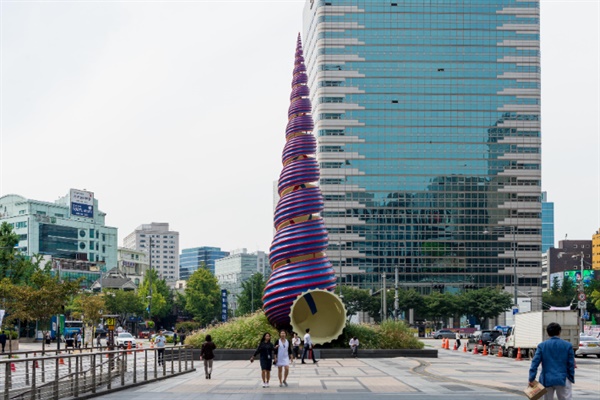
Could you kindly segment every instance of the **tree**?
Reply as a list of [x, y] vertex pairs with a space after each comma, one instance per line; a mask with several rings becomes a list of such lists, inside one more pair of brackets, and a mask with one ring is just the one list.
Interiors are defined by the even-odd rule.
[[42, 268], [44, 271], [49, 272], [50, 268], [49, 262], [42, 267], [43, 256], [39, 255], [35, 255], [31, 257], [21, 253], [16, 247], [19, 241], [19, 235], [13, 232], [12, 228], [8, 223], [4, 222], [0, 225], [0, 279], [7, 278], [14, 284], [28, 284], [34, 272]]
[[263, 275], [257, 272], [241, 284], [242, 289], [239, 295], [237, 295], [237, 301], [238, 305], [237, 312], [238, 315], [243, 315], [251, 313], [261, 308], [262, 308], [262, 298], [266, 282]]
[[341, 294], [343, 295], [343, 299], [342, 299], [347, 311], [347, 317], [349, 321], [352, 316], [360, 312], [365, 312], [369, 314], [369, 316], [374, 317], [379, 314], [380, 302], [378, 298], [371, 296], [368, 290], [361, 289], [349, 286], [340, 286]]
[[542, 293], [543, 308], [547, 310], [550, 306], [563, 307], [571, 305], [575, 300], [576, 292], [576, 288], [572, 280], [565, 278], [561, 284], [559, 281], [558, 277], [554, 277], [550, 290]]
[[19, 318], [23, 320], [32, 320], [38, 322], [48, 320], [54, 315], [62, 313], [70, 298], [76, 294], [80, 288], [80, 280], [62, 282], [58, 276], [52, 276], [48, 271], [38, 270], [31, 275], [29, 285], [15, 285], [16, 295], [20, 304], [20, 309]]
[[[142, 283], [138, 290], [138, 297], [146, 309], [146, 312], [150, 311], [150, 316], [159, 319], [167, 317], [172, 312], [173, 301], [170, 290], [164, 280], [160, 278], [155, 270], [150, 270], [146, 274]], [[151, 299], [149, 297], [151, 292]], [[152, 289], [150, 292], [150, 286]]]
[[129, 316], [133, 316], [142, 315], [144, 311], [144, 304], [138, 295], [133, 291], [106, 289], [104, 292], [104, 299], [107, 313], [118, 315], [117, 319], [120, 325], [124, 326]]
[[488, 287], [480, 289], [469, 291], [463, 294], [466, 309], [468, 310], [468, 314], [474, 316], [480, 323], [480, 325], [484, 326], [484, 321], [489, 318], [495, 318], [503, 312], [511, 309], [513, 302], [512, 296], [508, 293], [500, 289]]
[[193, 317], [197, 321], [206, 324], [210, 322], [219, 315], [221, 300], [221, 296], [220, 289], [218, 285], [216, 277], [210, 273], [207, 269], [201, 268], [193, 273], [189, 279], [185, 290], [186, 302], [186, 309]]
[[104, 296], [97, 294], [81, 293], [75, 297], [73, 303], [73, 310], [80, 315], [77, 316], [88, 326], [98, 324], [102, 316], [107, 308]]
[[436, 291], [424, 298], [427, 317], [436, 322], [441, 322], [457, 314], [459, 307], [460, 300], [458, 295], [447, 293], [440, 293]]

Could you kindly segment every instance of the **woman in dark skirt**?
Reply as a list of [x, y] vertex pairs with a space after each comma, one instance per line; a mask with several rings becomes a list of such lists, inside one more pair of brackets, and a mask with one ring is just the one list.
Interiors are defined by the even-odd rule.
[[260, 343], [254, 354], [250, 359], [253, 363], [255, 356], [259, 355], [260, 357], [261, 372], [263, 385], [263, 389], [269, 387], [270, 375], [271, 369], [274, 361], [274, 346], [271, 342], [271, 335], [268, 333], [264, 333]]

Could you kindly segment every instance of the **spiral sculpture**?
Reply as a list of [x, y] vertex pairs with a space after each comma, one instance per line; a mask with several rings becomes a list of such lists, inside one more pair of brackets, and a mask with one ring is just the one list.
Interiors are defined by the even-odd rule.
[[274, 216], [275, 235], [270, 250], [270, 264], [273, 271], [266, 285], [263, 298], [265, 312], [271, 324], [279, 328], [292, 327], [296, 332], [303, 333], [306, 328], [310, 328], [313, 342], [324, 343], [333, 340], [340, 335], [345, 324], [346, 313], [342, 301], [333, 293], [336, 283], [335, 273], [325, 253], [328, 243], [328, 235], [323, 221], [319, 214], [323, 209], [323, 198], [320, 190], [316, 184], [319, 179], [319, 170], [316, 158], [316, 140], [312, 133], [314, 125], [309, 97], [308, 79], [304, 62], [301, 39], [299, 34], [296, 49], [285, 145], [282, 156], [283, 169], [279, 177], [278, 192], [280, 197]]

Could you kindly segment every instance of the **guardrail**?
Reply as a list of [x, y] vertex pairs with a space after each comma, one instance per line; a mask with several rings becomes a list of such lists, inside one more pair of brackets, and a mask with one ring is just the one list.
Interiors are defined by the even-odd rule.
[[21, 400], [56, 399], [87, 397], [103, 394], [116, 390], [179, 375], [185, 373], [195, 371], [192, 350], [184, 347], [167, 347], [162, 355], [155, 349], [137, 349], [106, 351], [91, 351], [74, 354], [62, 354], [37, 357], [13, 358], [0, 360], [0, 393], [4, 400], [15, 399]]

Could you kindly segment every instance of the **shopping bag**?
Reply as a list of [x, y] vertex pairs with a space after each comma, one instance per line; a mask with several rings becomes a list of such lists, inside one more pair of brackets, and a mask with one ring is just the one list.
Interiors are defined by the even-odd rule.
[[541, 398], [547, 393], [547, 389], [540, 383], [538, 381], [534, 381], [534, 386], [527, 386], [527, 387], [524, 391], [525, 395], [531, 400], [537, 400]]

